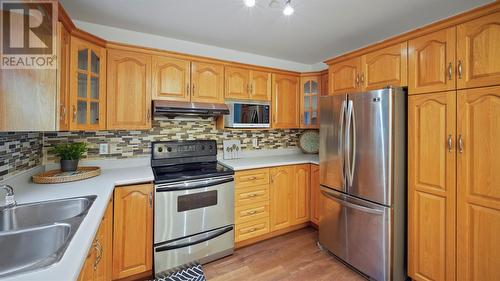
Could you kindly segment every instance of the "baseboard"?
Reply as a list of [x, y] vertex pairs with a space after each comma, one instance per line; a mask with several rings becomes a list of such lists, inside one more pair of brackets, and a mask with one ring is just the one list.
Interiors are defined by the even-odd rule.
[[305, 222], [307, 223], [303, 223], [278, 230], [272, 232], [253, 238], [238, 242], [235, 243], [235, 249], [239, 249], [268, 239], [278, 236], [310, 226], [310, 222]]

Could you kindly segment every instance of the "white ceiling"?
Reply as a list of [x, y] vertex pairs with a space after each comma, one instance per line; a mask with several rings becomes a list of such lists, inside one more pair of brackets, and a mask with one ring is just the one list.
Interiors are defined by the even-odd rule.
[[284, 16], [279, 8], [268, 7], [270, 0], [257, 0], [257, 5], [252, 8], [245, 7], [242, 0], [79, 0], [61, 0], [62, 4], [73, 19], [158, 35], [183, 40], [206, 44], [308, 64], [313, 64], [346, 52], [461, 12], [493, 1], [489, 0], [292, 0], [292, 4], [295, 8], [295, 13], [289, 17]]

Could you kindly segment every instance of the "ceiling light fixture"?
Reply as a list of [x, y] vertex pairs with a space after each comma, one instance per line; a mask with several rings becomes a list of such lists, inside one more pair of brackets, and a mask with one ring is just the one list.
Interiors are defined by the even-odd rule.
[[285, 6], [283, 10], [283, 14], [287, 16], [289, 16], [293, 14], [294, 13], [294, 9], [291, 5], [291, 3], [290, 5], [291, 0], [288, 0], [285, 2]]
[[244, 0], [244, 4], [248, 7], [252, 7], [255, 6], [256, 2], [256, 0]]

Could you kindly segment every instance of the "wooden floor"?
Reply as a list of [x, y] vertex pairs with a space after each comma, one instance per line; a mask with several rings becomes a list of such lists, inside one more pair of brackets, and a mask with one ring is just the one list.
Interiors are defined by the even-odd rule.
[[318, 238], [317, 231], [311, 228], [306, 228], [250, 246], [235, 251], [234, 255], [225, 258], [205, 265], [203, 266], [208, 281], [254, 280], [259, 281], [303, 280], [326, 281], [366, 281], [364, 278], [327, 253], [320, 251], [316, 244]]

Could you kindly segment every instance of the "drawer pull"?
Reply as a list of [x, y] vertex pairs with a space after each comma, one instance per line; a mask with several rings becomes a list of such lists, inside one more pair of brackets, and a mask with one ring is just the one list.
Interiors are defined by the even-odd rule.
[[251, 193], [253, 194], [249, 194], [248, 193], [247, 198], [249, 198], [257, 197], [257, 194], [255, 193]]
[[249, 233], [254, 232], [258, 230], [258, 229], [254, 227], [249, 229], [244, 233]]
[[254, 176], [247, 179], [250, 181], [254, 181], [258, 178]]
[[247, 215], [252, 215], [257, 213], [257, 211], [255, 210], [251, 210], [253, 211], [249, 211], [248, 210]]

